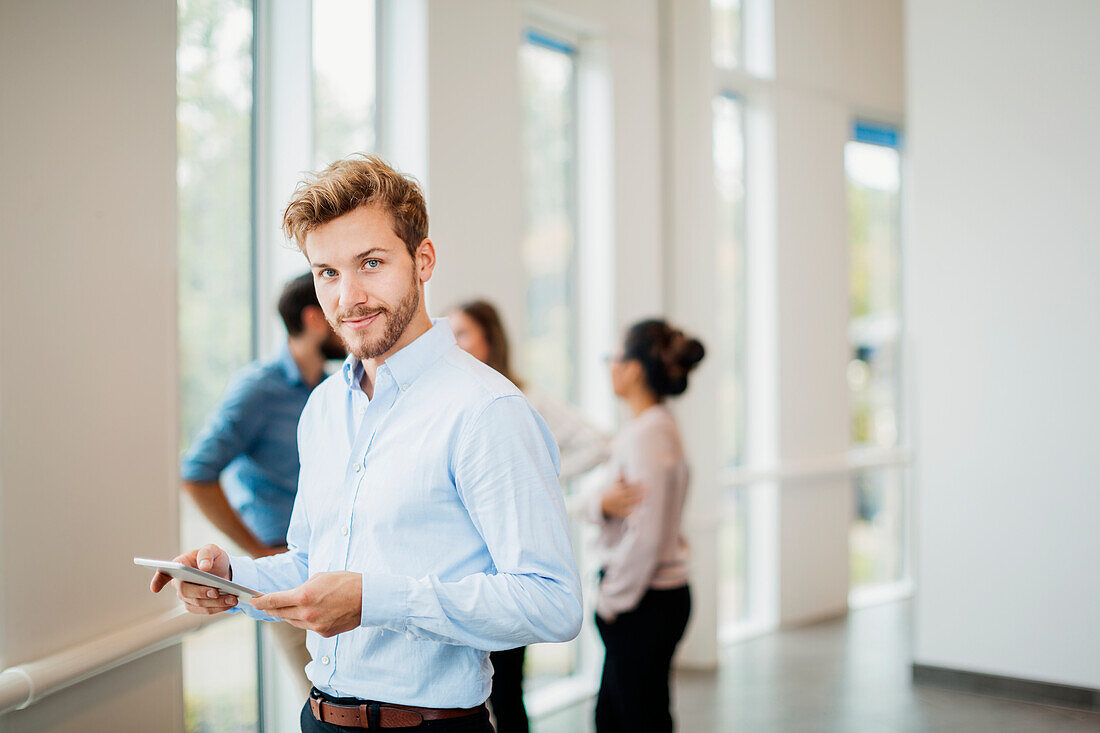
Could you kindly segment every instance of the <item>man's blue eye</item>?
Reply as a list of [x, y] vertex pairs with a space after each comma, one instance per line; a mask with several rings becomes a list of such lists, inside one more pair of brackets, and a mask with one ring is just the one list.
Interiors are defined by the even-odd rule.
[[368, 268], [373, 269], [381, 264], [380, 260], [374, 259], [370, 259], [365, 262], [365, 264]]
[[321, 276], [326, 278], [335, 276], [335, 270], [330, 268], [321, 271]]

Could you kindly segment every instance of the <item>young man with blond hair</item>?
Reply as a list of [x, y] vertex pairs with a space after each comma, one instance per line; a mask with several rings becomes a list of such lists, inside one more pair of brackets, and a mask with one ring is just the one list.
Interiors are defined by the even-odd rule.
[[[300, 483], [288, 534], [288, 552], [268, 558], [231, 557], [211, 544], [176, 559], [264, 592], [243, 612], [307, 629], [312, 661], [306, 669], [314, 688], [301, 715], [302, 731], [338, 730], [334, 725], [442, 731], [492, 731], [486, 708], [492, 673], [488, 651], [575, 638], [581, 623], [580, 589], [557, 478], [559, 453], [546, 425], [512, 383], [457, 347], [448, 322], [427, 317], [423, 291], [437, 263], [423, 196], [417, 184], [373, 156], [340, 161], [300, 184], [284, 216], [284, 229], [309, 261], [323, 313], [351, 352], [342, 369], [314, 391], [299, 422]], [[205, 615], [235, 608], [236, 600], [205, 587], [172, 580], [188, 611]], [[151, 585], [158, 592], [170, 579], [158, 574]]]

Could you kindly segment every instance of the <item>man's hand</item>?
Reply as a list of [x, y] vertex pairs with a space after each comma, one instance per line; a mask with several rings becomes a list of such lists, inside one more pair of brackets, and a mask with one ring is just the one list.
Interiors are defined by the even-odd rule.
[[630, 515], [636, 506], [644, 497], [644, 490], [637, 483], [627, 483], [621, 474], [617, 481], [601, 495], [601, 510], [605, 517], [612, 518], [624, 518]]
[[[176, 588], [177, 595], [189, 612], [204, 615], [215, 614], [236, 606], [237, 598], [209, 587], [173, 579], [159, 571], [154, 577], [150, 586], [152, 592], [158, 593], [170, 583]], [[229, 557], [221, 548], [213, 544], [209, 544], [173, 559], [176, 562], [205, 571], [226, 579], [231, 580]]]
[[299, 628], [314, 631], [326, 638], [357, 628], [360, 624], [362, 613], [362, 574], [348, 572], [323, 572], [315, 575], [297, 588], [254, 597], [251, 602], [253, 607]]

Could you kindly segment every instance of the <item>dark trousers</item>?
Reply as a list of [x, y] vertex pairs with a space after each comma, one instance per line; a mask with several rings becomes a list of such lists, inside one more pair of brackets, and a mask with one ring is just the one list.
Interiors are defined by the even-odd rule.
[[686, 586], [676, 589], [647, 591], [636, 609], [622, 614], [609, 624], [597, 616], [596, 624], [606, 648], [604, 667], [595, 710], [596, 733], [644, 732], [665, 733], [674, 730], [670, 707], [669, 677], [671, 661], [675, 648], [682, 637], [690, 614], [690, 590]]
[[499, 733], [529, 733], [529, 723], [523, 699], [523, 668], [526, 646], [505, 651], [491, 652], [490, 657], [494, 670], [489, 701], [496, 720], [496, 726]]
[[[431, 731], [435, 733], [495, 733], [487, 710], [483, 708], [479, 714], [445, 720], [427, 721], [416, 727], [378, 729], [381, 730], [406, 731]], [[302, 733], [351, 733], [360, 732], [364, 729], [319, 722], [313, 715], [309, 702], [307, 700], [300, 715], [300, 724]], [[366, 701], [349, 698], [328, 698], [329, 700], [345, 704], [358, 704]]]

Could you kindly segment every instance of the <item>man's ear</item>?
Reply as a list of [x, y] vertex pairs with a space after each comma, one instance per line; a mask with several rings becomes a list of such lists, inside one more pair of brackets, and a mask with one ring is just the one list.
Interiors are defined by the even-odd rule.
[[424, 238], [418, 246], [414, 259], [414, 267], [420, 282], [427, 283], [431, 278], [436, 262], [436, 255], [434, 244], [429, 238]]
[[303, 325], [307, 331], [317, 333], [331, 330], [322, 310], [319, 306], [313, 305], [309, 305], [304, 308], [301, 313]]

